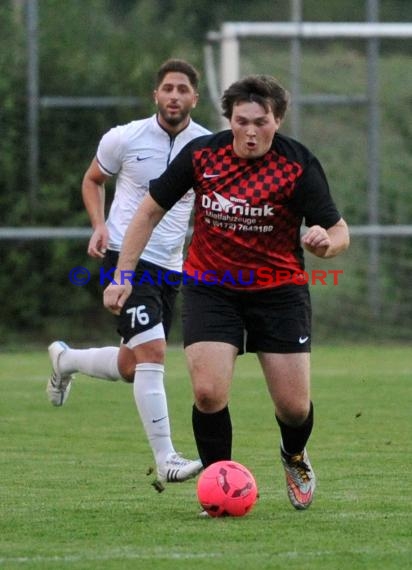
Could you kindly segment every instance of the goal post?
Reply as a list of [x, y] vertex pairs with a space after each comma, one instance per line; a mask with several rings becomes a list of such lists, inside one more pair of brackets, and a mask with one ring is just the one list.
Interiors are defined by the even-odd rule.
[[410, 39], [412, 35], [412, 23], [380, 23], [376, 22], [346, 23], [286, 22], [263, 23], [259, 22], [224, 22], [219, 32], [212, 31], [207, 34], [207, 42], [212, 44], [217, 42], [220, 46], [220, 90], [222, 91], [239, 78], [240, 63], [239, 46], [240, 38], [249, 38], [270, 37], [276, 39], [312, 39], [316, 40], [347, 39]]
[[[382, 236], [379, 212], [380, 179], [379, 164], [379, 126], [380, 120], [378, 94], [379, 89], [378, 62], [378, 39], [407, 40], [412, 38], [412, 23], [384, 23], [375, 21], [375, 14], [370, 13], [368, 22], [327, 23], [323, 22], [303, 22], [299, 18], [291, 22], [224, 22], [218, 31], [210, 31], [207, 35], [205, 66], [209, 92], [217, 110], [220, 108], [219, 97], [228, 86], [240, 78], [240, 45], [243, 38], [271, 38], [275, 40], [284, 39], [291, 41], [290, 56], [295, 73], [292, 88], [292, 99], [295, 104], [293, 109], [294, 115], [298, 118], [300, 105], [313, 103], [333, 105], [364, 104], [368, 113], [367, 126], [367, 177], [368, 225], [356, 232], [354, 227], [351, 235], [365, 236], [368, 241], [368, 302], [375, 316], [379, 316], [381, 303], [379, 287], [380, 245]], [[328, 94], [302, 95], [300, 89], [300, 49], [292, 50], [293, 44], [299, 44], [299, 40], [340, 40], [363, 40], [367, 42], [367, 73], [365, 95], [334, 95]], [[391, 226], [389, 235], [403, 237], [410, 235], [412, 226]], [[292, 122], [292, 137], [299, 138], [299, 119]], [[221, 117], [221, 128], [227, 128], [227, 121]], [[212, 53], [218, 45], [218, 56], [214, 58]], [[212, 74], [213, 61], [217, 62]]]

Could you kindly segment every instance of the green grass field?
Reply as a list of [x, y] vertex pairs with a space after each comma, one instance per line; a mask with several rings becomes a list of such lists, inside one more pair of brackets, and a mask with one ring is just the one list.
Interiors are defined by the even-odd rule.
[[[256, 359], [251, 355], [239, 358], [231, 399], [234, 434], [234, 458], [249, 467], [255, 475], [261, 496], [253, 512], [241, 519], [199, 519], [195, 481], [171, 485], [160, 495], [153, 491], [145, 472], [153, 460], [136, 413], [130, 386], [77, 376], [70, 398], [64, 408], [53, 408], [46, 399], [45, 386], [49, 370], [47, 351], [0, 353], [1, 462], [0, 467], [0, 568], [9, 569], [194, 569], [378, 570], [398, 570], [412, 567], [411, 441], [412, 363], [410, 347], [317, 347], [313, 353], [313, 397], [315, 404], [315, 427], [308, 450], [319, 481], [313, 506], [306, 512], [296, 512], [288, 502], [278, 452], [278, 430]], [[175, 447], [187, 456], [196, 456], [191, 427], [191, 393], [182, 350], [169, 350], [167, 384]]]

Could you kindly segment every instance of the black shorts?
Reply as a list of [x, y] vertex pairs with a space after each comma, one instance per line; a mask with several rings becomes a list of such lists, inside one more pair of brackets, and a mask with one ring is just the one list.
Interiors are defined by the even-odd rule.
[[189, 283], [183, 287], [183, 311], [184, 343], [185, 347], [197, 342], [207, 341], [226, 342], [238, 348], [240, 355], [244, 352], [286, 353], [311, 352], [311, 305], [308, 285], [286, 285], [267, 290], [250, 292], [233, 290], [215, 285]]
[[[179, 284], [171, 284], [169, 278], [163, 276], [169, 271], [161, 267], [140, 259], [135, 269], [133, 289], [117, 319], [117, 330], [125, 344], [136, 335], [149, 330], [162, 322], [164, 330], [166, 340], [171, 327], [176, 297], [180, 288]], [[103, 261], [103, 266], [106, 273], [117, 266], [118, 252], [108, 250]], [[107, 280], [105, 286], [111, 281]]]

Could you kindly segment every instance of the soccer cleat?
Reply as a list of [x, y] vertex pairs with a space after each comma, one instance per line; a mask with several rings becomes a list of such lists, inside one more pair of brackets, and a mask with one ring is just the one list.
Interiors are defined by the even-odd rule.
[[316, 479], [305, 448], [302, 453], [289, 456], [281, 449], [281, 459], [285, 472], [288, 495], [291, 503], [296, 509], [301, 510], [308, 508], [312, 502], [316, 484]]
[[200, 460], [194, 460], [194, 461], [185, 459], [178, 453], [172, 453], [168, 455], [164, 464], [157, 467], [157, 478], [152, 483], [153, 486], [159, 493], [165, 490], [165, 483], [170, 483], [183, 482], [194, 477], [202, 470], [203, 466]]
[[71, 383], [73, 378], [72, 374], [62, 374], [59, 369], [59, 358], [62, 353], [69, 348], [63, 341], [56, 341], [48, 346], [49, 355], [52, 365], [52, 373], [48, 381], [46, 390], [48, 398], [52, 405], [57, 406], [62, 406], [66, 401], [69, 395], [71, 387]]

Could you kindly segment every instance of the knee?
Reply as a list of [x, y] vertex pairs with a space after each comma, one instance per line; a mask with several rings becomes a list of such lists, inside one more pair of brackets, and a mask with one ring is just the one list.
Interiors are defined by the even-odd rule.
[[225, 407], [227, 404], [227, 395], [217, 393], [213, 386], [209, 385], [203, 385], [198, 387], [194, 391], [194, 396], [196, 407], [201, 411], [205, 413], [214, 413]]
[[143, 363], [149, 363], [164, 364], [165, 354], [165, 342], [156, 340], [157, 341], [148, 342], [144, 344], [136, 346], [133, 350], [129, 350], [123, 354], [121, 358], [118, 359], [118, 366], [120, 374], [123, 380], [128, 383], [133, 383], [134, 380], [136, 364]]
[[163, 340], [155, 340], [150, 342], [149, 342], [136, 346], [133, 351], [135, 357], [136, 363], [149, 363], [164, 364], [165, 357], [166, 345]]
[[277, 409], [276, 414], [282, 422], [291, 427], [298, 427], [304, 423], [308, 417], [310, 410], [310, 403], [306, 404], [299, 405], [297, 404], [284, 407]]
[[212, 398], [205, 394], [201, 393], [202, 394], [195, 395], [195, 399], [196, 407], [201, 411], [204, 413], [213, 413], [215, 409], [216, 405], [216, 403], [213, 398]]

